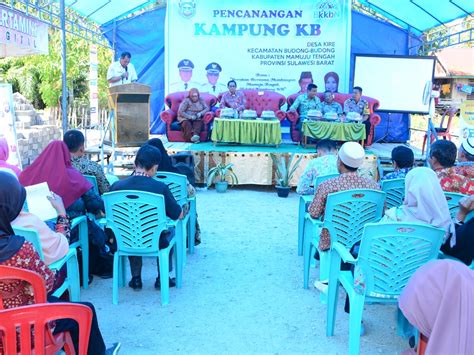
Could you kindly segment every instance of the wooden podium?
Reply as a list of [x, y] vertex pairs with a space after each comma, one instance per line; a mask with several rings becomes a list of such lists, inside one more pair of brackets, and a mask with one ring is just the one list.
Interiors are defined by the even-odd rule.
[[115, 145], [119, 147], [140, 146], [148, 140], [150, 125], [150, 96], [151, 90], [150, 86], [136, 83], [120, 85], [113, 86], [109, 88], [109, 102], [110, 108], [114, 110], [114, 127], [111, 134], [114, 135]]

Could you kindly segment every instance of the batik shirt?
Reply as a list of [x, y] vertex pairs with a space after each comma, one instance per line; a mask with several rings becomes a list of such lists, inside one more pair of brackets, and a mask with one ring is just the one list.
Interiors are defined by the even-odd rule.
[[399, 179], [407, 177], [406, 176], [406, 174], [413, 168], [402, 168], [386, 175], [381, 178], [382, 181], [387, 180]]
[[235, 94], [232, 94], [228, 91], [222, 95], [220, 102], [220, 108], [230, 108], [234, 109], [238, 111], [243, 111], [246, 107], [246, 99], [244, 93], [241, 91], [236, 91]]
[[361, 99], [357, 102], [352, 98], [348, 98], [344, 103], [344, 113], [355, 112], [360, 114], [364, 119], [365, 120], [368, 116], [370, 113], [369, 105], [367, 101], [363, 99]]
[[[344, 173], [336, 177], [323, 182], [318, 187], [314, 198], [308, 210], [312, 218], [318, 218], [324, 215], [328, 195], [331, 193], [355, 189], [365, 189], [380, 190], [380, 186], [375, 181], [359, 176], [357, 172], [350, 172], [348, 173]], [[322, 228], [318, 249], [323, 250], [328, 250], [330, 246], [330, 237], [328, 229]]]
[[324, 101], [320, 103], [319, 109], [323, 115], [327, 113], [335, 112], [336, 113], [339, 115], [343, 114], [342, 113], [342, 109], [341, 105], [337, 102], [334, 101], [329, 104], [326, 102]]
[[298, 96], [292, 105], [291, 104], [290, 110], [297, 110], [299, 114], [301, 119], [305, 119], [309, 110], [319, 110], [320, 100], [316, 95], [314, 98], [310, 99], [307, 94], [303, 94]]
[[303, 195], [313, 195], [315, 191], [314, 190], [313, 183], [317, 176], [320, 176], [338, 173], [337, 166], [337, 156], [334, 154], [329, 154], [311, 160], [307, 165], [304, 171], [299, 180], [297, 188], [297, 193]]
[[92, 161], [83, 155], [82, 157], [71, 157], [72, 166], [82, 174], [85, 175], [90, 175], [95, 177], [97, 182], [98, 188], [101, 195], [109, 191], [110, 185], [105, 175], [101, 166], [97, 163]]
[[474, 165], [458, 165], [454, 167], [454, 168], [457, 174], [462, 175], [468, 178], [473, 179], [474, 179]]
[[446, 168], [435, 170], [441, 185], [443, 191], [448, 192], [453, 192], [470, 195], [474, 195], [474, 182], [468, 178], [462, 175], [457, 174], [455, 168], [451, 167], [452, 168]]

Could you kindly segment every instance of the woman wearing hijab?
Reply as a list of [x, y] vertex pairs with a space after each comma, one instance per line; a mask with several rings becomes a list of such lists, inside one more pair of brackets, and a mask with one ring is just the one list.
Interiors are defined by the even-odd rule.
[[7, 161], [9, 157], [9, 147], [8, 143], [6, 139], [2, 137], [1, 139], [0, 137], [0, 168], [9, 169], [12, 171], [19, 177], [21, 173], [21, 171], [17, 166], [7, 163]]
[[[5, 172], [0, 172], [0, 265], [21, 268], [35, 272], [41, 276], [45, 282], [46, 291], [50, 293], [53, 287], [55, 275], [40, 258], [33, 245], [22, 237], [15, 235], [11, 223], [20, 213], [26, 198], [26, 192], [15, 177]], [[29, 289], [29, 285], [25, 282], [17, 280], [10, 281], [0, 281], [0, 291], [2, 295], [4, 308], [12, 308], [27, 305], [34, 303], [34, 299]], [[97, 323], [97, 319], [94, 307], [91, 303], [80, 303], [92, 309], [93, 316], [88, 350], [88, 354], [106, 354], [105, 345]], [[69, 331], [77, 351], [79, 333], [77, 324], [70, 320], [64, 319], [56, 321], [55, 333]], [[49, 296], [47, 302], [59, 302], [57, 298]], [[112, 352], [121, 345], [117, 342], [112, 349], [106, 350]]]
[[204, 99], [201, 98], [199, 92], [196, 88], [189, 89], [189, 95], [182, 102], [179, 107], [178, 114], [178, 121], [180, 122], [182, 134], [185, 141], [196, 143], [200, 143], [200, 134], [204, 124], [202, 120], [204, 116], [210, 109]]
[[[70, 153], [66, 145], [63, 141], [56, 140], [51, 142], [31, 165], [26, 168], [21, 174], [19, 179], [22, 186], [28, 186], [37, 184], [47, 182], [50, 190], [61, 197], [64, 203], [68, 217], [72, 219], [90, 213], [101, 216], [104, 212], [104, 204], [100, 196], [94, 192], [92, 184], [78, 171], [72, 167]], [[100, 255], [106, 255], [106, 247], [105, 243], [107, 238], [103, 230], [93, 222], [88, 219], [88, 227], [89, 239], [91, 244], [90, 253], [90, 258], [91, 273], [104, 277], [111, 277], [112, 264], [112, 260], [102, 260]], [[77, 241], [78, 236], [78, 232], [76, 227], [71, 234], [71, 242]]]
[[399, 298], [399, 308], [410, 323], [417, 328], [427, 343], [425, 354], [454, 354], [461, 355], [474, 354], [474, 272], [460, 262], [449, 260], [436, 260], [428, 263], [418, 269], [411, 278]]
[[[168, 154], [162, 142], [159, 138], [154, 138], [149, 140], [148, 140], [146, 144], [151, 145], [159, 149], [161, 154], [161, 161], [158, 167], [157, 171], [168, 172], [180, 174], [188, 176], [190, 173], [194, 174], [194, 171], [190, 172], [189, 169], [178, 169], [172, 165], [171, 159]], [[197, 245], [201, 243], [200, 231], [200, 227], [196, 215], [195, 240], [195, 244]], [[190, 184], [188, 179], [187, 189], [188, 197], [194, 197], [196, 194], [195, 188]], [[189, 209], [189, 205], [182, 209], [188, 214]]]
[[386, 211], [382, 221], [416, 222], [429, 224], [435, 227], [442, 228], [446, 231], [445, 241], [454, 231], [454, 226], [450, 218], [450, 214], [446, 199], [436, 174], [433, 170], [425, 167], [417, 167], [408, 172], [405, 178], [405, 197], [403, 205], [399, 207], [394, 207]]

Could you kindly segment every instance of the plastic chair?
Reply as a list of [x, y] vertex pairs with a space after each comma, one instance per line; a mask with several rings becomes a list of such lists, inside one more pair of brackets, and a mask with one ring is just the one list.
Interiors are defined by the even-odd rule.
[[82, 267], [83, 275], [82, 274], [83, 283], [82, 284], [84, 289], [88, 289], [89, 277], [89, 242], [88, 233], [87, 216], [80, 216], [75, 218], [71, 222], [71, 230], [77, 226], [78, 228], [78, 235], [79, 237], [77, 241], [70, 244], [70, 248], [81, 248], [82, 252]]
[[[181, 227], [182, 234], [182, 238], [184, 238], [184, 243], [186, 243], [186, 234], [187, 236], [189, 251], [192, 255], [194, 252], [195, 240], [196, 212], [196, 198], [192, 197], [188, 198], [187, 191], [187, 186], [188, 182], [186, 176], [180, 174], [165, 172], [157, 172], [154, 178], [158, 181], [165, 183], [168, 187], [179, 205], [183, 206], [189, 203], [190, 208], [188, 214], [181, 220], [176, 223], [177, 227]], [[183, 262], [186, 263], [186, 246], [184, 248]], [[174, 223], [176, 221], [170, 221], [170, 223]]]
[[117, 176], [110, 174], [106, 174], [106, 178], [110, 185], [112, 185], [116, 182], [120, 180], [119, 179]]
[[[305, 226], [304, 249], [303, 253], [304, 261], [304, 288], [308, 288], [309, 279], [310, 263], [311, 259], [313, 258], [319, 243], [321, 228], [327, 228], [330, 234], [331, 242], [336, 241], [343, 245], [349, 250], [361, 239], [364, 225], [373, 222], [378, 222], [381, 218], [384, 210], [385, 192], [366, 189], [353, 189], [329, 194], [327, 200], [323, 222], [315, 220], [308, 213], [305, 217]], [[320, 280], [327, 280], [329, 271], [330, 255], [329, 251], [320, 251]], [[321, 300], [325, 301], [323, 295]]]
[[128, 256], [158, 256], [161, 286], [161, 302], [163, 306], [169, 303], [169, 255], [172, 248], [176, 246], [176, 277], [177, 287], [181, 287], [182, 279], [182, 252], [176, 242], [176, 237], [172, 238], [167, 248], [159, 249], [159, 241], [161, 233], [167, 229], [167, 220], [165, 210], [164, 197], [161, 195], [142, 191], [124, 190], [122, 191], [110, 192], [103, 195], [106, 213], [107, 227], [111, 228], [117, 240], [117, 250], [114, 256], [113, 283], [113, 304], [118, 305], [118, 288], [124, 286], [126, 274], [124, 258]]
[[444, 192], [447, 201], [450, 214], [451, 218], [452, 219], [456, 218], [457, 213], [459, 210], [459, 200], [460, 200], [468, 195], [463, 194], [450, 192]]
[[[300, 195], [299, 203], [298, 216], [298, 254], [299, 256], [303, 255], [303, 244], [304, 228], [304, 224], [305, 214], [307, 211], [306, 207], [308, 203], [312, 202], [314, 195]], [[336, 177], [340, 174], [328, 174], [326, 175], [317, 176], [313, 184], [315, 191], [320, 183], [327, 180]]]
[[[331, 241], [331, 252], [327, 315], [327, 336], [332, 336], [334, 332], [335, 320], [338, 296], [339, 283], [343, 286], [347, 293], [350, 303], [349, 354], [358, 354], [360, 346], [360, 332], [364, 302], [391, 303], [397, 304], [398, 297], [410, 278], [417, 269], [429, 261], [437, 258], [438, 252], [442, 242], [445, 231], [425, 224], [415, 223], [368, 223], [364, 228], [357, 260], [348, 250], [346, 244], [335, 238]], [[346, 263], [350, 263], [355, 266], [354, 275], [349, 271], [340, 271], [341, 260]]]
[[[67, 275], [63, 283], [53, 294], [53, 296], [60, 297], [67, 289], [69, 292], [70, 300], [74, 302], [80, 302], [80, 277], [77, 257], [76, 248], [70, 248], [68, 252], [64, 257], [48, 266], [52, 271], [58, 271], [66, 264]], [[33, 229], [13, 226], [13, 229], [16, 235], [22, 236], [33, 245], [42, 260], [44, 261], [44, 257], [41, 246], [40, 237], [37, 231]]]
[[[59, 303], [49, 304], [44, 303], [13, 308], [0, 311], [0, 332], [3, 345], [3, 350], [5, 354], [17, 354], [18, 348], [21, 354], [55, 354], [64, 347], [67, 354], [75, 354], [74, 346], [71, 338], [68, 332], [60, 333], [54, 336], [49, 326], [49, 322], [65, 318], [75, 320], [79, 326], [79, 354], [86, 354], [89, 341], [92, 318], [92, 310], [85, 305], [66, 303]], [[34, 333], [34, 347], [31, 339]]]
[[[45, 283], [42, 277], [38, 274], [32, 271], [15, 267], [5, 266], [0, 265], [0, 280], [21, 280], [26, 282], [32, 287], [33, 291], [34, 303], [46, 303], [47, 299], [46, 294]], [[4, 309], [3, 302], [3, 295], [0, 291], [0, 310]]]
[[[435, 138], [433, 133], [430, 133], [430, 138], [432, 143], [438, 137], [442, 137], [443, 139], [447, 139], [451, 141], [451, 136], [450, 132], [452, 121], [457, 112], [458, 109], [455, 107], [448, 107], [445, 111], [442, 116], [442, 119], [440, 123], [440, 127], [435, 128], [435, 129], [437, 136]], [[425, 149], [427, 140], [427, 136], [425, 132], [423, 141], [422, 150], [422, 156], [424, 153]], [[446, 128], [443, 128], [443, 125], [446, 115], [448, 115], [448, 119]]]
[[386, 193], [386, 208], [389, 209], [393, 207], [398, 207], [402, 205], [404, 200], [405, 194], [405, 178], [400, 178], [402, 179], [398, 179], [386, 180], [382, 181], [381, 184], [382, 191]]
[[100, 195], [97, 181], [96, 177], [92, 175], [83, 175], [93, 186], [94, 192], [98, 195]]

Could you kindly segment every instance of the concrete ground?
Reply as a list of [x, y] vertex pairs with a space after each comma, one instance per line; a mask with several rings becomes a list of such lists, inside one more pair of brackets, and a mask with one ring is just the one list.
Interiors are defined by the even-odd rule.
[[[138, 293], [127, 287], [120, 289], [119, 306], [112, 305], [112, 280], [102, 280], [96, 277], [88, 290], [82, 292], [82, 299], [93, 302], [97, 309], [100, 326], [107, 344], [117, 341], [122, 342], [121, 354], [198, 353], [208, 354], [219, 353], [291, 353], [348, 354], [348, 315], [343, 312], [344, 292], [340, 294], [335, 333], [334, 337], [325, 337], [326, 306], [320, 303], [318, 291], [312, 287], [306, 291], [302, 286], [303, 259], [297, 255], [297, 217], [298, 197], [293, 191], [288, 199], [278, 198], [273, 188], [256, 188], [252, 190], [237, 188], [220, 195], [214, 190], [199, 189], [197, 196], [199, 220], [202, 231], [202, 244], [197, 247], [194, 255], [188, 255], [182, 289], [170, 289], [170, 304], [164, 307], [160, 306], [160, 294], [153, 287], [156, 274], [156, 261], [150, 258], [145, 260], [142, 278], [145, 287]], [[383, 305], [368, 305], [363, 313], [367, 333], [361, 340], [361, 354], [396, 354], [407, 348], [407, 342], [396, 335], [396, 307]], [[311, 280], [315, 279], [319, 271], [312, 269]]]

